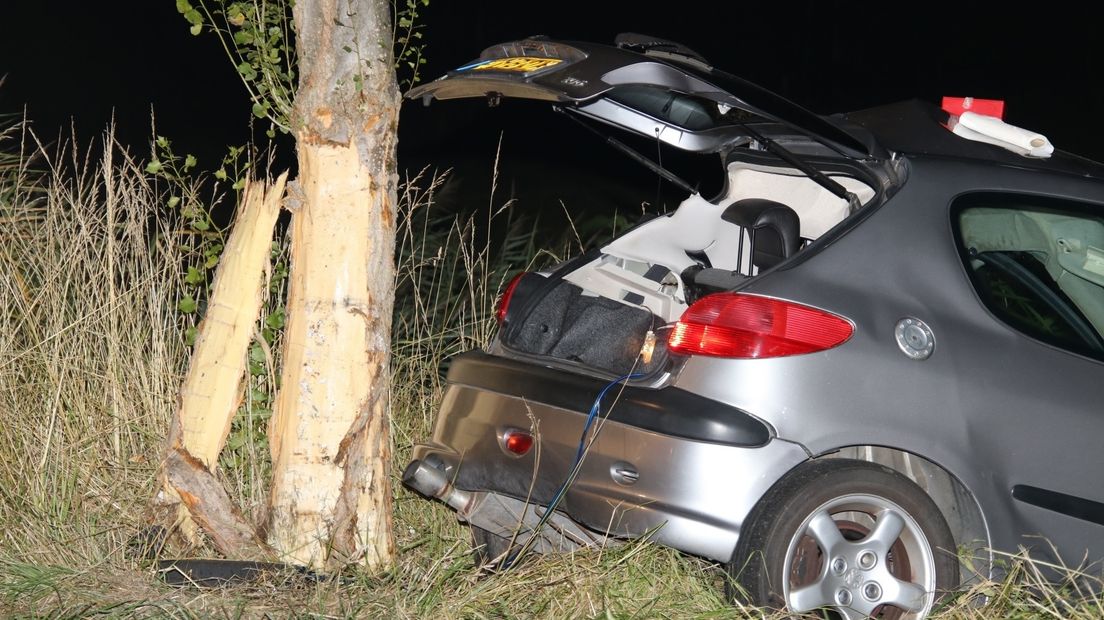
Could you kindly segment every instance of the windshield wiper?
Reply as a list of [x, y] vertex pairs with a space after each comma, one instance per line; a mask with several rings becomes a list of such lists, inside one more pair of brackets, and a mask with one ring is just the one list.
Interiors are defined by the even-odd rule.
[[813, 181], [838, 197], [848, 202], [850, 212], [853, 213], [860, 208], [861, 204], [856, 194], [847, 190], [843, 185], [832, 179], [800, 158], [794, 153], [783, 147], [773, 140], [764, 136], [746, 124], [740, 124], [749, 136], [758, 142], [768, 151], [794, 167], [807, 176]]
[[607, 144], [621, 152], [679, 188], [691, 194], [696, 194], [697, 190], [682, 178], [616, 139], [607, 135], [578, 118], [569, 110], [559, 106], [553, 106], [554, 110], [565, 114], [569, 118], [600, 138]]

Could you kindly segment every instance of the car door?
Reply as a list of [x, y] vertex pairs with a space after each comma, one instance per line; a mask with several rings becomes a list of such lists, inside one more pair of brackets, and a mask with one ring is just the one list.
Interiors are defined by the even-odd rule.
[[978, 300], [1005, 335], [994, 348], [976, 348], [961, 359], [962, 381], [974, 384], [960, 393], [969, 395], [963, 407], [975, 438], [979, 475], [1013, 497], [1011, 515], [989, 515], [995, 526], [1009, 519], [1014, 530], [1026, 536], [1018, 541], [1048, 555], [1052, 544], [1067, 564], [1104, 557], [1104, 453], [1099, 447], [1104, 428], [1104, 219], [1098, 206], [1023, 194], [990, 192], [958, 197], [951, 211], [956, 243]]

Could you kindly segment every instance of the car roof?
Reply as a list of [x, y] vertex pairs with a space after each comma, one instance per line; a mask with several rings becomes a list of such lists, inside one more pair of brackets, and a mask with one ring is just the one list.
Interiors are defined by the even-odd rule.
[[1104, 164], [1068, 152], [1056, 150], [1050, 158], [1035, 158], [1022, 156], [1000, 147], [959, 137], [945, 127], [950, 115], [931, 103], [914, 99], [838, 115], [841, 120], [864, 128], [872, 133], [883, 147], [903, 155], [944, 157], [992, 162], [1001, 165], [1042, 170], [1104, 179]]

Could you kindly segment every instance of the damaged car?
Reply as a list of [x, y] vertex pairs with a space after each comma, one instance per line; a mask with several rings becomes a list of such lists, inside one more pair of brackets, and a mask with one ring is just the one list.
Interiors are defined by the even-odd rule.
[[[1104, 552], [1104, 485], [1094, 472], [1104, 471], [1104, 253], [1104, 166], [1052, 148], [1045, 138], [973, 113], [952, 114], [917, 100], [825, 117], [717, 68], [684, 45], [627, 33], [610, 46], [537, 37], [489, 47], [478, 59], [408, 93], [415, 100], [516, 98], [542, 101], [686, 192], [680, 205], [549, 271], [520, 274], [505, 290], [498, 311], [499, 330], [491, 346], [454, 357], [433, 435], [416, 447], [402, 480], [414, 490], [447, 503], [469, 525], [484, 558], [505, 567], [523, 553], [561, 551], [641, 537], [726, 565], [730, 596], [798, 613], [826, 608], [842, 617], [926, 617], [944, 594], [975, 578], [992, 576], [997, 554], [1021, 550], [1097, 571]], [[724, 189], [709, 196], [618, 139], [621, 134], [643, 136], [675, 149], [714, 156]]]

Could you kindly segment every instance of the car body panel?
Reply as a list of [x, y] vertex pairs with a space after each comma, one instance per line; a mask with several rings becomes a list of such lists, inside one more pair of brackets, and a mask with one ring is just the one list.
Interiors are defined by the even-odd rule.
[[[678, 438], [611, 421], [605, 423], [576, 480], [566, 492], [560, 510], [577, 522], [596, 531], [614, 536], [636, 536], [648, 531], [660, 543], [720, 561], [728, 561], [738, 537], [740, 525], [761, 495], [780, 477], [807, 458], [807, 453], [795, 444], [778, 440], [754, 449]], [[502, 393], [451, 383], [440, 406], [450, 414], [439, 419], [431, 442], [417, 446], [413, 458], [438, 462], [457, 488], [499, 493], [539, 505], [547, 505], [570, 468], [585, 421], [585, 414], [533, 401], [523, 395]], [[508, 428], [532, 429], [538, 446], [522, 458], [510, 455], [500, 447], [498, 437]], [[629, 486], [615, 482], [615, 467], [635, 469], [637, 481]]]

